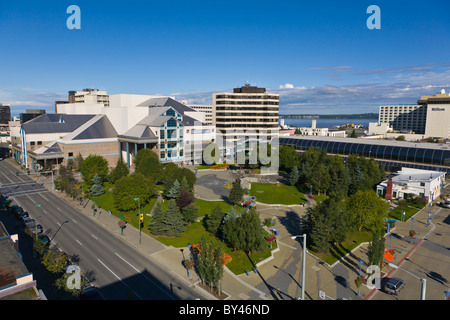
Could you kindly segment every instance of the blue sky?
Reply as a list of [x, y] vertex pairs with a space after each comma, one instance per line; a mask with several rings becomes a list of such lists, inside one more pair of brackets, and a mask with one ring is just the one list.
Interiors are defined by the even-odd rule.
[[[320, 114], [377, 112], [380, 104], [415, 103], [422, 94], [436, 94], [443, 88], [450, 93], [450, 2], [446, 0], [412, 1], [347, 0], [337, 1], [139, 1], [12, 1], [0, 0], [0, 103], [10, 103], [14, 114], [29, 108], [43, 108], [53, 112], [54, 100], [67, 100], [67, 91], [88, 88], [100, 88], [110, 93], [151, 94], [170, 95], [197, 103], [211, 103], [212, 93], [229, 90], [247, 81], [280, 95], [280, 113], [316, 113]], [[81, 8], [81, 30], [69, 30], [66, 25], [69, 15], [65, 10], [73, 3]], [[367, 7], [374, 4], [381, 8], [381, 30], [369, 30], [365, 24], [370, 15], [366, 13]]]

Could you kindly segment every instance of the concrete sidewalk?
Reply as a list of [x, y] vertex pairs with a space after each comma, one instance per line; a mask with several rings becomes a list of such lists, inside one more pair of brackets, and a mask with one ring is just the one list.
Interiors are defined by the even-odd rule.
[[[251, 271], [247, 274], [235, 275], [226, 268], [223, 279], [223, 292], [227, 295], [226, 300], [285, 300], [298, 299], [301, 295], [302, 248], [300, 241], [291, 239], [291, 235], [298, 235], [298, 231], [288, 218], [302, 216], [307, 208], [302, 206], [266, 205], [258, 203], [257, 209], [262, 219], [269, 217], [276, 221], [275, 227], [279, 232], [278, 241], [278, 249], [270, 258], [263, 262], [258, 262], [257, 272]], [[371, 299], [375, 291], [362, 284], [359, 296], [355, 281], [360, 271], [360, 261], [364, 262], [361, 267], [361, 274], [365, 278], [368, 260], [367, 254], [368, 242], [360, 245], [339, 261], [330, 266], [315, 256], [308, 253], [306, 257], [305, 280], [305, 300], [319, 300], [319, 291], [323, 291], [331, 299], [348, 299], [352, 300]], [[189, 276], [182, 264], [183, 254], [188, 253], [188, 248], [176, 248], [165, 245], [143, 232], [139, 236], [139, 230], [129, 225], [124, 229], [122, 235], [118, 223], [119, 219], [100, 208], [94, 216], [91, 207], [91, 202], [80, 205], [80, 201], [73, 200], [57, 190], [52, 192], [68, 202], [74, 207], [125, 241], [139, 249], [143, 253], [159, 263], [175, 276], [183, 281], [188, 285], [197, 287], [202, 299], [217, 299], [199, 286], [200, 281], [197, 275], [192, 271]], [[394, 237], [385, 236], [387, 249], [394, 248], [394, 258], [393, 263], [398, 264], [414, 251], [425, 236], [433, 230], [433, 224], [427, 225], [429, 207], [425, 207], [414, 215], [414, 226], [417, 236], [413, 238], [409, 238], [409, 231], [412, 227], [412, 219], [405, 222], [397, 221], [391, 233]], [[391, 272], [391, 267], [385, 267], [381, 270], [382, 276], [387, 275]], [[43, 183], [50, 191], [52, 186], [48, 179]], [[433, 214], [441, 208], [432, 206]]]

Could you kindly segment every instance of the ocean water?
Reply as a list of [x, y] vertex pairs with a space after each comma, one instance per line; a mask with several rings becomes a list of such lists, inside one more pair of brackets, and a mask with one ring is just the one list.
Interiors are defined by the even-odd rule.
[[[318, 118], [320, 119], [316, 119], [316, 128], [328, 128], [337, 127], [351, 123], [356, 124], [360, 124], [368, 128], [370, 122], [377, 122], [377, 119], [322, 119]], [[289, 126], [300, 127], [311, 127], [313, 119], [284, 119], [284, 124]]]

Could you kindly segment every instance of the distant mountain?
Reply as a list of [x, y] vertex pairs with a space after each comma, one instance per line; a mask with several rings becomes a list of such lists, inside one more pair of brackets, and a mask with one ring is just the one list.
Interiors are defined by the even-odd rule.
[[378, 119], [378, 113], [365, 113], [363, 114], [335, 114], [325, 115], [303, 114], [280, 114], [279, 117], [283, 119]]

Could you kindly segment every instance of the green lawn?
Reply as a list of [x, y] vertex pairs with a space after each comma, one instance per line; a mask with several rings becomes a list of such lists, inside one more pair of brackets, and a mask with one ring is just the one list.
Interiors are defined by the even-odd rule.
[[[222, 244], [223, 251], [232, 257], [232, 261], [226, 266], [237, 275], [243, 273], [247, 270], [252, 272], [255, 264], [270, 256], [270, 251], [276, 247], [276, 242], [273, 242], [273, 248], [269, 249], [269, 243], [265, 252], [256, 252], [249, 256], [245, 253], [241, 251], [233, 251], [218, 239], [210, 234], [204, 227], [202, 222], [195, 222], [188, 226], [180, 237], [155, 236], [150, 234], [148, 230], [148, 224], [151, 218], [145, 214], [150, 213], [156, 202], [156, 198], [153, 198], [149, 203], [141, 207], [141, 211], [144, 215], [144, 222], [140, 232], [148, 234], [164, 244], [169, 246], [178, 247], [185, 247], [189, 244], [199, 243], [203, 234], [207, 241], [213, 240], [217, 245]], [[114, 208], [113, 199], [111, 189], [113, 184], [105, 183], [104, 186], [106, 191], [103, 195], [93, 198], [101, 208], [107, 211], [111, 209], [114, 215], [118, 217], [121, 215], [125, 216], [128, 224], [139, 229], [138, 221], [139, 209], [126, 212], [121, 212]], [[199, 209], [198, 218], [211, 213], [212, 210], [219, 204], [224, 212], [229, 212], [233, 206], [224, 201], [210, 201], [199, 199], [194, 200]], [[162, 202], [162, 209], [166, 211], [169, 201], [166, 200]], [[239, 207], [235, 209], [239, 212]], [[125, 227], [124, 233], [127, 232]]]
[[283, 205], [301, 204], [309, 202], [299, 190], [295, 186], [291, 186], [283, 184], [257, 183], [252, 183], [250, 193], [251, 196], [256, 196], [256, 201], [268, 204], [285, 204]]
[[399, 205], [401, 206], [398, 206], [388, 213], [388, 215], [389, 217], [400, 221], [401, 219], [401, 212], [404, 211], [405, 211], [405, 221], [406, 221], [419, 211], [420, 209], [407, 206]]
[[322, 253], [318, 253], [311, 251], [312, 253], [325, 262], [331, 265], [340, 259], [346, 254], [358, 246], [360, 243], [372, 241], [373, 237], [371, 232], [365, 231], [355, 231], [348, 234], [345, 240], [341, 243], [336, 245], [331, 245], [330, 252], [326, 254]]

